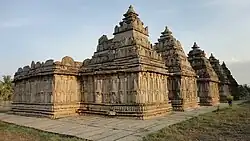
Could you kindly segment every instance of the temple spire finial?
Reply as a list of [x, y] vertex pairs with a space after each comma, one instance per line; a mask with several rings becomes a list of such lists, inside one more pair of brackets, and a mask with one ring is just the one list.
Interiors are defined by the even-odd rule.
[[212, 52], [210, 56], [211, 58], [215, 58]]
[[196, 44], [198, 43], [194, 42], [192, 49], [196, 49], [201, 48]]
[[165, 26], [165, 30], [161, 33], [164, 35], [166, 34], [171, 35], [173, 33], [169, 30], [168, 26]]
[[113, 35], [117, 35], [116, 34], [131, 30], [135, 30], [143, 34], [148, 36], [148, 27], [144, 27], [144, 23], [142, 22], [138, 16], [140, 15], [136, 13], [132, 5], [130, 5], [126, 13], [122, 15], [124, 16], [124, 17], [121, 22], [118, 23], [120, 24], [115, 27]]
[[130, 5], [126, 13], [122, 15], [126, 18], [124, 18], [125, 20], [130, 19], [131, 20], [135, 18], [138, 18], [139, 15], [136, 13], [132, 5]]
[[127, 10], [126, 14], [133, 13], [135, 13], [136, 15], [136, 13], [132, 5], [130, 5], [128, 10]]

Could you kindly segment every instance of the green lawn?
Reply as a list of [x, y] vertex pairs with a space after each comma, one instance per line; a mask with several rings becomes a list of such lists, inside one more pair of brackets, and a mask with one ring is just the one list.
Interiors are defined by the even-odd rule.
[[85, 141], [87, 140], [80, 139], [73, 137], [61, 135], [45, 132], [30, 128], [23, 127], [16, 125], [7, 123], [0, 121], [0, 141]]
[[235, 105], [231, 108], [223, 109], [216, 112], [208, 113], [178, 124], [167, 127], [161, 130], [156, 133], [150, 134], [142, 139], [145, 141], [250, 141], [250, 102], [247, 102], [240, 105]]

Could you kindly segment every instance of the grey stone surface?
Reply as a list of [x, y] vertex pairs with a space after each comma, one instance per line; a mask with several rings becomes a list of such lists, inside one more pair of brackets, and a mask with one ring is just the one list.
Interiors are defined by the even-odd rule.
[[[186, 120], [204, 113], [211, 112], [217, 109], [217, 106], [206, 106], [200, 107], [195, 109], [184, 112], [173, 112], [173, 114], [168, 115], [147, 120], [120, 119], [116, 118], [110, 118], [94, 116], [87, 116], [69, 117], [53, 120], [45, 118], [28, 117], [8, 114], [4, 113], [0, 113], [0, 120], [5, 122], [17, 124], [22, 126], [31, 127], [42, 130], [50, 132], [75, 136], [91, 140], [98, 141], [132, 141], [140, 139], [144, 136], [150, 133], [155, 132], [163, 128]], [[224, 108], [229, 105], [225, 104], [220, 104], [220, 108]], [[239, 104], [245, 101], [238, 101], [233, 104]]]

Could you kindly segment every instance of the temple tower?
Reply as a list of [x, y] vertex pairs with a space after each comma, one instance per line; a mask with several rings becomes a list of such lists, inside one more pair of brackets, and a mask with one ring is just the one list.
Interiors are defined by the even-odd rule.
[[220, 101], [221, 102], [227, 102], [227, 96], [231, 94], [229, 88], [229, 83], [230, 85], [229, 79], [228, 79], [226, 74], [225, 74], [223, 69], [221, 65], [220, 64], [219, 60], [214, 57], [212, 53], [211, 54], [209, 58], [210, 63], [215, 71], [218, 77], [220, 82], [219, 85]]
[[230, 92], [234, 97], [235, 100], [239, 100], [239, 91], [238, 87], [239, 85], [235, 79], [232, 75], [231, 72], [227, 67], [224, 61], [221, 66], [224, 71], [224, 72], [226, 75], [229, 81], [229, 86]]
[[82, 100], [83, 106], [78, 110], [82, 113], [96, 113], [106, 115], [112, 113], [112, 115], [138, 118], [143, 119], [167, 113], [172, 110], [170, 103], [169, 105], [168, 97], [167, 80], [169, 75], [161, 56], [153, 49], [151, 44], [148, 39], [148, 29], [138, 17], [138, 15], [131, 5], [118, 26], [115, 26], [114, 33], [113, 32], [114, 38], [108, 39], [106, 35], [104, 35], [99, 39], [97, 49], [92, 58], [84, 61], [83, 66], [80, 72], [82, 79]]
[[209, 61], [206, 57], [205, 52], [201, 50], [199, 46], [198, 46], [195, 41], [191, 51], [188, 54], [188, 59], [191, 65], [196, 72], [196, 73], [198, 76], [197, 85], [198, 83], [198, 95], [200, 99], [200, 105], [215, 105], [219, 103], [219, 90], [218, 86], [219, 80], [217, 75], [211, 65]]
[[191, 66], [183, 49], [180, 42], [174, 37], [173, 36], [171, 31], [166, 27], [164, 28], [166, 29], [162, 32], [160, 37], [154, 47], [157, 52], [161, 54], [165, 62], [166, 67], [168, 68], [169, 72], [173, 74], [169, 79], [168, 84], [169, 93], [169, 97], [172, 103], [174, 110], [180, 110], [182, 111], [188, 108], [196, 107], [198, 106], [197, 97], [198, 99], [197, 90], [197, 76], [195, 72]]

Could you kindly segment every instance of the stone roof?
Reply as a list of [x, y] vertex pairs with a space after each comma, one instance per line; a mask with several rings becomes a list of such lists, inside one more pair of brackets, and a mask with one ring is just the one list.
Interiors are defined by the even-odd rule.
[[193, 68], [196, 72], [199, 77], [199, 79], [209, 79], [209, 80], [218, 82], [219, 80], [218, 76], [217, 75], [210, 62], [206, 56], [205, 52], [202, 50], [200, 48], [195, 41], [192, 47], [191, 46], [192, 50], [188, 52], [188, 59]]
[[219, 78], [219, 79], [221, 82], [222, 83], [229, 84], [229, 82], [228, 78], [220, 64], [219, 60], [215, 58], [213, 54], [211, 53], [210, 57], [209, 58], [210, 63], [212, 66], [214, 70]]
[[161, 35], [154, 47], [157, 52], [161, 54], [164, 59], [165, 63], [165, 64], [168, 68], [170, 72], [178, 74], [176, 73], [178, 73], [182, 75], [196, 76], [195, 72], [192, 68], [182, 47], [181, 43], [174, 37], [173, 37], [172, 33], [167, 26], [166, 26], [163, 32], [161, 32]]
[[59, 74], [68, 74], [77, 75], [78, 73], [79, 68], [83, 65], [81, 64], [83, 63], [74, 61], [73, 58], [72, 58], [68, 56], [64, 56], [61, 61], [54, 61], [53, 59], [49, 59], [44, 62], [39, 62], [39, 61], [35, 63], [36, 62], [32, 61], [30, 66], [28, 65], [18, 69], [14, 76], [14, 81], [16, 81], [28, 78], [28, 77], [32, 77], [42, 75], [46, 75], [58, 73]]

